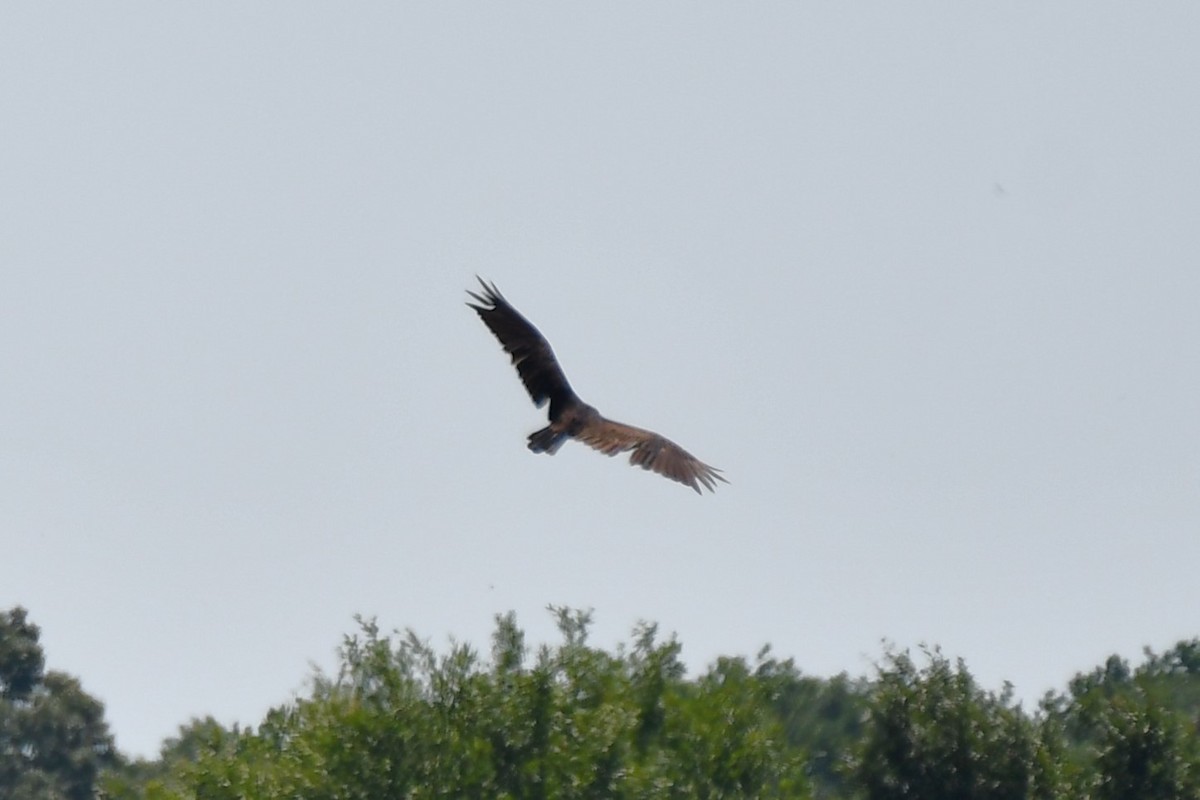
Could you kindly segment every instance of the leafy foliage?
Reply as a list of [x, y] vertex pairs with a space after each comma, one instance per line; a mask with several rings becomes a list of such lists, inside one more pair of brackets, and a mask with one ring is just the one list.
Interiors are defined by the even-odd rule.
[[1064, 693], [1048, 693], [1032, 714], [1013, 701], [1009, 686], [997, 693], [979, 688], [962, 660], [952, 661], [935, 648], [886, 654], [873, 679], [811, 678], [764, 649], [753, 659], [721, 657], [698, 677], [686, 677], [679, 643], [648, 623], [637, 626], [629, 643], [609, 652], [589, 644], [590, 612], [551, 607], [562, 641], [531, 652], [513, 614], [498, 616], [488, 657], [456, 642], [441, 654], [411, 631], [383, 636], [373, 621], [359, 619], [359, 631], [343, 639], [337, 675], [315, 674], [308, 696], [271, 710], [257, 729], [222, 726], [212, 718], [194, 719], [165, 741], [157, 760], [126, 762], [114, 750], [100, 706], [70, 675], [45, 671], [38, 629], [18, 607], [0, 615], [0, 796], [8, 800], [138, 800], [453, 798], [951, 798], [1200, 799], [1200, 640], [1184, 641], [1160, 655], [1148, 650], [1138, 667], [1117, 656], [1072, 680]]
[[1094, 796], [1100, 800], [1147, 797], [1162, 800], [1180, 800], [1200, 797], [1200, 747], [1197, 743], [1196, 725], [1152, 696], [1152, 692], [1138, 686], [1133, 692], [1124, 693], [1103, 711], [1101, 718], [1103, 729], [1097, 762]]
[[83, 691], [78, 680], [64, 673], [44, 670], [44, 656], [39, 641], [40, 629], [28, 621], [25, 609], [18, 607], [0, 614], [0, 796], [12, 800], [91, 800], [100, 769], [117, 763], [117, 756], [103, 716], [103, 705]]
[[890, 653], [873, 689], [866, 733], [854, 768], [856, 780], [867, 798], [886, 800], [893, 798], [1024, 798], [1046, 791], [1033, 767], [1038, 741], [1032, 721], [1012, 702], [1008, 688], [999, 695], [979, 689], [961, 660], [953, 664], [936, 649], [925, 651], [927, 665], [919, 668], [907, 653]]
[[[1084, 775], [1076, 784], [1098, 798], [1152, 797], [1157, 798], [1200, 798], [1200, 652], [1200, 640], [1182, 641], [1161, 655], [1147, 649], [1145, 662], [1136, 669], [1114, 654], [1101, 666], [1070, 681], [1069, 694], [1054, 705], [1055, 714], [1072, 738], [1075, 748], [1075, 771]], [[1080, 761], [1090, 762], [1091, 771], [1080, 768]]]
[[317, 677], [310, 698], [273, 710], [256, 733], [246, 732], [221, 742], [181, 769], [182, 779], [172, 796], [212, 799], [249, 797], [362, 798], [412, 797], [519, 798], [726, 798], [806, 795], [803, 763], [790, 749], [762, 682], [742, 659], [724, 659], [693, 683], [684, 680], [677, 641], [659, 642], [654, 625], [639, 626], [631, 648], [612, 654], [587, 645], [590, 614], [553, 608], [563, 640], [557, 648], [542, 647], [531, 659], [512, 614], [497, 618], [490, 663], [485, 664], [470, 647], [456, 643], [442, 656], [411, 632], [395, 637], [381, 635], [373, 622], [360, 620], [361, 632], [344, 640], [338, 677]]

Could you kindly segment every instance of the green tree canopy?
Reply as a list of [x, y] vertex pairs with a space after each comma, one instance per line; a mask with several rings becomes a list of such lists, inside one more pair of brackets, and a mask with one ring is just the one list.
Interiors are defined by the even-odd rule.
[[870, 800], [899, 800], [903, 798], [946, 798], [950, 800], [1002, 800], [1052, 794], [1052, 776], [1039, 774], [1035, 767], [1039, 743], [1034, 724], [1012, 700], [1008, 690], [998, 694], [979, 689], [962, 661], [952, 663], [936, 649], [924, 651], [926, 664], [920, 668], [907, 653], [890, 653], [880, 671], [872, 692], [868, 722], [855, 769], [856, 781]]
[[9, 800], [91, 800], [100, 770], [118, 760], [104, 717], [102, 704], [83, 690], [78, 680], [61, 672], [44, 672], [44, 657], [39, 641], [40, 629], [28, 621], [25, 609], [18, 607], [0, 614], [0, 796]]
[[[406, 798], [742, 798], [1039, 800], [1055, 798], [1200, 800], [1200, 641], [1184, 642], [1135, 666], [1117, 656], [1073, 679], [1064, 693], [1048, 693], [1031, 714], [1015, 702], [1007, 684], [998, 693], [979, 687], [962, 660], [949, 660], [937, 648], [887, 653], [872, 678], [810, 678], [764, 649], [753, 659], [722, 656], [697, 676], [687, 676], [679, 643], [650, 624], [637, 625], [629, 642], [607, 651], [590, 643], [591, 613], [552, 607], [560, 643], [531, 649], [512, 613], [498, 616], [487, 656], [454, 641], [441, 652], [411, 631], [383, 635], [372, 621], [359, 620], [359, 630], [343, 640], [336, 675], [316, 674], [307, 695], [270, 711], [257, 729], [225, 728], [210, 718], [193, 720], [165, 742], [158, 761], [123, 764], [104, 783], [111, 800], [338, 800]], [[4, 675], [35, 675], [35, 688], [12, 706], [31, 709], [38, 694], [79, 699], [78, 683], [59, 682], [19, 664], [40, 664], [40, 649], [10, 639], [0, 644], [16, 654]], [[25, 762], [17, 799], [69, 797], [54, 770]], [[71, 712], [43, 700], [49, 718], [87, 718], [87, 704]], [[47, 731], [29, 722], [26, 730], [47, 739]], [[14, 629], [34, 632], [22, 615]]]
[[205, 798], [486, 798], [739, 798], [807, 795], [802, 759], [790, 748], [767, 694], [769, 686], [741, 659], [723, 659], [695, 681], [685, 681], [677, 641], [660, 641], [653, 625], [639, 626], [630, 645], [612, 653], [588, 645], [589, 613], [553, 608], [563, 640], [557, 647], [543, 647], [531, 656], [512, 614], [498, 617], [488, 663], [467, 645], [455, 644], [442, 656], [411, 632], [395, 636], [382, 636], [373, 622], [360, 621], [361, 632], [344, 640], [338, 676], [316, 678], [310, 697], [273, 710], [257, 731], [216, 738], [194, 765], [186, 768], [173, 796]]

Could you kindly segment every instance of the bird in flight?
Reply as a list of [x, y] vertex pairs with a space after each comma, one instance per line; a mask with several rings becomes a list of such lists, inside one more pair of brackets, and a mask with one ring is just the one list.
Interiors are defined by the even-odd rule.
[[482, 294], [467, 292], [476, 303], [468, 302], [510, 355], [517, 372], [536, 406], [540, 407], [549, 401], [549, 425], [528, 436], [528, 447], [532, 452], [554, 454], [567, 438], [573, 438], [609, 456], [631, 451], [630, 463], [652, 471], [690, 487], [701, 495], [701, 486], [714, 492], [718, 481], [728, 483], [719, 470], [700, 461], [678, 445], [657, 433], [607, 419], [592, 406], [582, 401], [573, 391], [548, 342], [537, 329], [507, 301], [494, 285], [477, 277], [482, 287]]

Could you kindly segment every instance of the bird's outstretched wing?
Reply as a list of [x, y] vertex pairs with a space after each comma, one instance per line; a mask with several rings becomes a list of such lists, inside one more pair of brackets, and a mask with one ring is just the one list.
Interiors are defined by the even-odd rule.
[[502, 344], [504, 350], [509, 353], [522, 381], [536, 406], [540, 407], [548, 400], [566, 400], [576, 397], [548, 342], [535, 326], [516, 310], [495, 287], [476, 276], [483, 289], [482, 295], [467, 291], [479, 305], [468, 303]]
[[477, 276], [482, 288], [482, 295], [467, 291], [476, 302], [466, 304], [474, 309], [510, 355], [522, 381], [537, 407], [550, 400], [550, 425], [530, 436], [530, 450], [554, 454], [565, 437], [574, 438], [607, 455], [631, 451], [630, 462], [690, 487], [699, 494], [702, 488], [715, 491], [717, 481], [728, 483], [718, 469], [703, 463], [673, 442], [654, 432], [606, 419], [574, 394], [548, 342], [530, 322], [510, 305], [493, 284], [485, 282]]
[[574, 438], [607, 455], [612, 456], [622, 452], [632, 451], [629, 462], [691, 487], [700, 495], [702, 486], [710, 491], [715, 491], [717, 481], [728, 483], [719, 470], [700, 461], [678, 445], [657, 433], [621, 423], [597, 415], [574, 434]]

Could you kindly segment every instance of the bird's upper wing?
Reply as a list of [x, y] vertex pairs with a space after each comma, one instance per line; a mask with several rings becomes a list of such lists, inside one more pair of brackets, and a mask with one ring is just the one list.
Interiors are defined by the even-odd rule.
[[509, 353], [522, 381], [534, 402], [539, 407], [549, 399], [574, 397], [573, 392], [548, 342], [535, 326], [510, 305], [493, 284], [489, 284], [477, 277], [483, 289], [483, 295], [467, 292], [479, 305], [468, 303], [502, 344], [504, 350]]
[[597, 416], [574, 435], [576, 439], [607, 455], [612, 456], [622, 452], [631, 451], [630, 463], [652, 471], [688, 486], [701, 493], [701, 485], [711, 491], [715, 491], [717, 481], [728, 483], [719, 470], [700, 461], [675, 443], [656, 433]]

